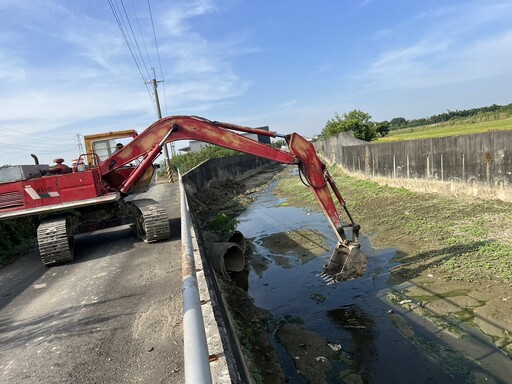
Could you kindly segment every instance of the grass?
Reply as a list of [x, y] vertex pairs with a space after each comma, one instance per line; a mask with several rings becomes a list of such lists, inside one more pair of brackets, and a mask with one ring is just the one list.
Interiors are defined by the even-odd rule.
[[394, 142], [398, 141], [422, 139], [440, 137], [454, 136], [504, 130], [512, 130], [512, 119], [511, 115], [490, 116], [477, 116], [462, 120], [457, 120], [448, 122], [433, 126], [422, 126], [392, 131], [386, 136], [375, 141], [377, 143]]
[[21, 255], [22, 255], [31, 250], [37, 246], [36, 229], [37, 231], [38, 219], [35, 217], [25, 217], [15, 219], [0, 221], [0, 268], [1, 268], [9, 264]]
[[210, 221], [207, 225], [207, 230], [208, 230], [220, 236], [221, 241], [227, 241], [230, 235], [232, 235], [236, 228], [239, 223], [239, 221], [230, 217], [222, 212], [221, 212], [212, 219]]

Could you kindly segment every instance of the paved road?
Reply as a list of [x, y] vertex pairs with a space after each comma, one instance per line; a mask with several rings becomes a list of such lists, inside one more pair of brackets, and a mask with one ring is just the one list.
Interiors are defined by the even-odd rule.
[[160, 184], [153, 187], [149, 193], [156, 199], [165, 204], [171, 220], [171, 240], [154, 244], [143, 244], [129, 227], [121, 227], [76, 237], [75, 262], [47, 269], [42, 265], [37, 252], [24, 256], [12, 265], [0, 271], [0, 383], [184, 383], [182, 337], [181, 253], [179, 214], [179, 193], [177, 185]]

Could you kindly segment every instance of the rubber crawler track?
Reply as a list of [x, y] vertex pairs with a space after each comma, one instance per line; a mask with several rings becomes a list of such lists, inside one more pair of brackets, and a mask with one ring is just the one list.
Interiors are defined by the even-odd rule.
[[166, 210], [155, 201], [150, 199], [141, 199], [130, 202], [137, 207], [140, 213], [139, 217], [137, 218], [136, 227], [138, 235], [144, 242], [149, 243], [165, 240], [170, 238], [170, 229], [168, 216]]
[[67, 221], [65, 217], [59, 217], [57, 218], [51, 218], [44, 221], [40, 224], [37, 230], [37, 236], [40, 254], [43, 264], [48, 266], [61, 263], [68, 262], [73, 260], [73, 246], [72, 248], [73, 238], [69, 238], [67, 227]]

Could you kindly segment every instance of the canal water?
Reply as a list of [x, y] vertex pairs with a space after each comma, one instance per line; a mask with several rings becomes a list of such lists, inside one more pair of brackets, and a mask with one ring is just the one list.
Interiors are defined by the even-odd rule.
[[[362, 235], [362, 249], [368, 260], [368, 270], [363, 278], [328, 286], [319, 275], [337, 242], [332, 230], [323, 213], [286, 205], [286, 200], [277, 198], [272, 192], [274, 182], [265, 190], [254, 195], [255, 201], [237, 218], [240, 222], [238, 228], [252, 244], [253, 251], [249, 258], [244, 282], [239, 283], [254, 300], [256, 306], [271, 312], [278, 326], [268, 333], [269, 342], [276, 348], [287, 379], [292, 383], [324, 382], [331, 383], [355, 382], [374, 383], [497, 383], [509, 381], [499, 372], [500, 366], [488, 366], [458, 349], [452, 339], [435, 327], [432, 323], [397, 305], [392, 304], [387, 298], [390, 288], [386, 282], [389, 268], [397, 264], [392, 261], [396, 249], [374, 249], [367, 238]], [[296, 336], [315, 335], [312, 340], [325, 340], [325, 344], [342, 356], [338, 361], [330, 361], [326, 375], [314, 380], [303, 372], [316, 364], [325, 371], [326, 358], [320, 355], [307, 362], [310, 367], [298, 365], [301, 358], [296, 350], [289, 346], [294, 343], [278, 337], [279, 328], [286, 324], [299, 325], [302, 332]], [[348, 361], [348, 365], [340, 366], [339, 361]], [[305, 340], [298, 346], [306, 348], [307, 344]], [[500, 356], [495, 364], [502, 361]]]

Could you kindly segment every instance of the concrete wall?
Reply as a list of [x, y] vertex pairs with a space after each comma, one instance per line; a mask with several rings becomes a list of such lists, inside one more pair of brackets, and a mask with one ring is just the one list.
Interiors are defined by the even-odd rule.
[[251, 155], [243, 154], [223, 158], [209, 159], [181, 176], [187, 193], [194, 193], [199, 189], [208, 186], [211, 181], [218, 180], [224, 180], [230, 178], [240, 180], [250, 176], [256, 173], [264, 167], [274, 163], [274, 161]]
[[[512, 131], [496, 131], [487, 133], [378, 144], [371, 144], [364, 142], [354, 145], [353, 141], [345, 143], [343, 137], [332, 138], [324, 142], [315, 142], [315, 148], [327, 162], [339, 164], [347, 171], [362, 173], [368, 176], [407, 180], [421, 180], [449, 184], [451, 192], [455, 190], [476, 196], [496, 198], [510, 201], [512, 189]], [[400, 185], [407, 186], [406, 182]]]

